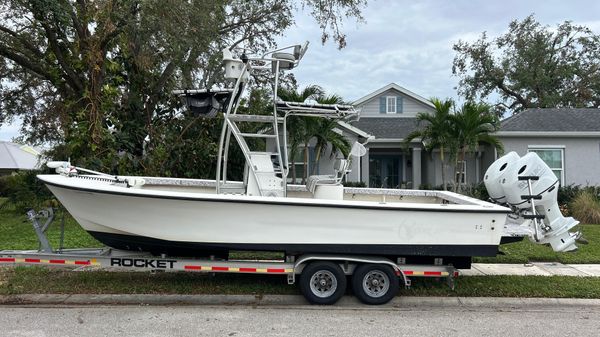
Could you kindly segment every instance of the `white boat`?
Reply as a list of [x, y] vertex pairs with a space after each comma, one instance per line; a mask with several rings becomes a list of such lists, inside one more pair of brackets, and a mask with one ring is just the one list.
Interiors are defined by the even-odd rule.
[[[145, 251], [173, 256], [197, 256], [226, 254], [230, 250], [282, 251], [292, 256], [307, 253], [337, 253], [385, 256], [405, 259], [408, 264], [441, 258], [459, 268], [468, 266], [472, 256], [496, 256], [502, 238], [507, 236], [506, 218], [512, 209], [450, 192], [342, 187], [342, 181], [352, 158], [340, 158], [332, 175], [309, 177], [307, 186], [287, 185], [288, 167], [278, 163], [287, 163], [287, 140], [286, 119], [292, 115], [315, 116], [340, 119], [351, 118], [357, 114], [351, 106], [310, 104], [276, 101], [271, 116], [237, 114], [237, 104], [251, 72], [270, 72], [274, 79], [274, 97], [277, 97], [279, 71], [296, 67], [306, 50], [307, 44], [276, 50], [255, 58], [244, 55], [236, 59], [228, 49], [224, 51], [226, 78], [236, 81], [232, 88], [217, 91], [187, 90], [177, 92], [195, 113], [213, 116], [221, 109], [225, 110], [215, 180], [203, 180], [148, 177], [113, 176], [75, 167], [67, 162], [49, 162], [59, 174], [38, 176], [87, 232], [106, 245], [120, 249]], [[246, 159], [244, 181], [227, 181], [227, 159], [231, 137], [238, 143]], [[267, 138], [275, 142], [275, 150], [253, 149], [248, 145], [247, 138]], [[238, 126], [239, 122], [267, 124], [261, 133], [243, 133]], [[352, 155], [361, 155], [364, 149], [358, 144], [353, 148]], [[520, 238], [529, 232], [516, 233], [511, 234]]]
[[107, 245], [121, 249], [149, 251], [177, 256], [196, 256], [206, 252], [215, 252], [231, 250], [254, 250], [283, 251], [291, 255], [305, 253], [345, 253], [394, 256], [431, 256], [440, 257], [495, 256], [509, 209], [449, 192], [406, 190], [384, 190], [357, 188], [345, 188], [343, 200], [314, 199], [306, 192], [293, 186], [286, 197], [270, 197], [222, 194], [215, 194], [214, 181], [144, 178], [145, 184], [140, 187], [128, 187], [123, 183], [116, 184], [107, 179], [85, 176], [43, 175], [39, 176], [85, 230]]

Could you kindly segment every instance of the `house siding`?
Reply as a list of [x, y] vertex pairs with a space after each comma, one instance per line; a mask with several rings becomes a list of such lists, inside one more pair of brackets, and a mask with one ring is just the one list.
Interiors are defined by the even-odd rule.
[[[426, 154], [422, 161], [425, 167], [423, 171], [423, 184], [427, 184], [431, 187], [438, 187], [442, 185], [442, 169], [441, 160], [439, 155], [439, 151], [435, 150], [433, 156], [427, 153]], [[482, 171], [483, 165], [477, 165], [477, 159], [475, 154], [468, 154], [466, 158], [467, 165], [466, 172], [466, 183], [469, 185], [480, 183], [482, 179]], [[454, 180], [455, 170], [454, 163], [446, 163], [446, 181], [449, 187]], [[446, 156], [446, 161], [449, 159]]]
[[[379, 95], [374, 97], [357, 107], [361, 109], [360, 116], [363, 117], [367, 117], [371, 116], [376, 117], [413, 117], [420, 112], [434, 112], [433, 108], [422, 103], [409, 96], [405, 95], [394, 89], [390, 89]], [[380, 98], [385, 96], [398, 96], [402, 97], [402, 113], [390, 114], [385, 114], [380, 112]]]
[[516, 152], [521, 156], [525, 155], [528, 151], [529, 146], [538, 145], [544, 145], [548, 146], [553, 145], [560, 146], [564, 146], [564, 171], [565, 185], [600, 185], [600, 137], [589, 138], [579, 137], [556, 137], [552, 138], [548, 137], [541, 138], [535, 137], [503, 137], [499, 137], [504, 145], [505, 153], [512, 151]]

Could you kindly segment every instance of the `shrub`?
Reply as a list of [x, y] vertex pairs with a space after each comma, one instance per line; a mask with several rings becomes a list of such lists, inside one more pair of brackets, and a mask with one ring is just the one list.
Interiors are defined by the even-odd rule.
[[557, 200], [560, 206], [561, 205], [566, 205], [572, 202], [575, 198], [581, 191], [582, 189], [580, 185], [575, 185], [571, 184], [571, 185], [564, 186], [560, 186], [557, 193]]
[[7, 194], [8, 187], [7, 182], [10, 177], [11, 176], [4, 175], [6, 176], [0, 176], [0, 197], [7, 197], [8, 193]]
[[600, 186], [583, 186], [570, 184], [572, 185], [560, 186], [558, 190], [557, 197], [557, 201], [562, 212], [564, 216], [573, 216], [573, 213], [571, 211], [571, 205], [575, 200], [577, 196], [586, 191], [594, 195], [600, 195]]
[[485, 201], [489, 201], [489, 195], [487, 190], [483, 182], [479, 182], [481, 183], [465, 186], [462, 191], [462, 194], [478, 199]]
[[570, 205], [570, 209], [572, 216], [578, 220], [583, 223], [592, 224], [600, 224], [600, 201], [597, 193], [590, 189], [588, 189], [580, 192], [574, 199]]
[[3, 193], [9, 200], [9, 202], [16, 206], [16, 211], [21, 212], [29, 208], [39, 208], [49, 200], [53, 198], [52, 194], [36, 176], [40, 172], [34, 171], [21, 171], [9, 176], [1, 177], [5, 184]]
[[343, 185], [345, 187], [358, 187], [362, 188], [367, 187], [365, 182], [359, 181], [361, 182], [344, 182]]

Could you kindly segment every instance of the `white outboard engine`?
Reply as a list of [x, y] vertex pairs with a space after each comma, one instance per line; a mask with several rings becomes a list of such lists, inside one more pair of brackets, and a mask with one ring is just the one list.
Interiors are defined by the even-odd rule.
[[562, 216], [557, 201], [559, 182], [555, 174], [536, 153], [531, 152], [520, 158], [512, 152], [499, 159], [490, 166], [486, 172], [484, 183], [491, 197], [497, 202], [509, 204], [533, 230], [532, 239], [541, 244], [550, 244], [553, 250], [560, 252], [576, 250], [575, 241], [578, 237], [579, 233], [572, 233], [568, 231], [580, 222], [570, 217], [566, 218]]
[[499, 204], [503, 204], [506, 203], [506, 198], [504, 190], [501, 184], [502, 179], [516, 161], [520, 159], [519, 155], [513, 151], [496, 160], [488, 169], [484, 177], [484, 181], [488, 194], [493, 201]]

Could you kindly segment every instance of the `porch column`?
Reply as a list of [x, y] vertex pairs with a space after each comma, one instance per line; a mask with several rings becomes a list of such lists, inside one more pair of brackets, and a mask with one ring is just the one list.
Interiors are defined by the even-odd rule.
[[418, 189], [422, 182], [421, 177], [421, 148], [415, 148], [417, 147], [413, 148], [412, 149], [412, 171], [413, 189]]
[[365, 183], [368, 188], [369, 184], [369, 160], [370, 150], [367, 146], [366, 150], [366, 154], [365, 155], [361, 157], [361, 169], [360, 171], [361, 177], [359, 177], [361, 181]]

